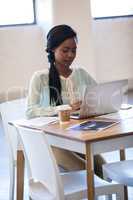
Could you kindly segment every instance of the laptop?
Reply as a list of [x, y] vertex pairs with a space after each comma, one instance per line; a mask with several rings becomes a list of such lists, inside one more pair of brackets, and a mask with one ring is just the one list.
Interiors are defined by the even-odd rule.
[[76, 119], [81, 119], [107, 114], [119, 111], [121, 107], [122, 103], [126, 103], [127, 98], [125, 94], [128, 88], [128, 80], [126, 79], [122, 79], [124, 80], [121, 80], [109, 82], [102, 83], [92, 87], [93, 86], [87, 86], [84, 93], [81, 106], [79, 111], [71, 114], [71, 118]]

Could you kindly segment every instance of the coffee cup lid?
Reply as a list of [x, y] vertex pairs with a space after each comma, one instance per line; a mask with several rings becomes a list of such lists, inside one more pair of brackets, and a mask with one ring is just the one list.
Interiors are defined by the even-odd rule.
[[70, 105], [66, 104], [67, 105], [60, 105], [57, 107], [57, 111], [63, 111], [68, 110], [72, 110], [72, 107]]

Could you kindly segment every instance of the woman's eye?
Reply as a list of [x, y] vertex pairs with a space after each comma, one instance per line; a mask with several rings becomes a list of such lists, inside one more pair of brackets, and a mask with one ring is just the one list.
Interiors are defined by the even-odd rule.
[[70, 52], [75, 54], [76, 52], [75, 48], [74, 50], [63, 50], [63, 53], [69, 53]]
[[63, 50], [63, 53], [68, 53], [68, 50]]
[[76, 49], [75, 49], [71, 51], [73, 52], [71, 53], [76, 53]]
[[67, 49], [63, 49], [62, 51], [63, 53], [67, 53], [71, 50]]

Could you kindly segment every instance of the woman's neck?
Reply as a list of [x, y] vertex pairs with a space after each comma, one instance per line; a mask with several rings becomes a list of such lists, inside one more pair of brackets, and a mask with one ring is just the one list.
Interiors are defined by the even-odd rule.
[[59, 75], [60, 75], [66, 78], [70, 76], [72, 72], [72, 69], [69, 68], [65, 66], [62, 66], [56, 65], [57, 71], [58, 69]]

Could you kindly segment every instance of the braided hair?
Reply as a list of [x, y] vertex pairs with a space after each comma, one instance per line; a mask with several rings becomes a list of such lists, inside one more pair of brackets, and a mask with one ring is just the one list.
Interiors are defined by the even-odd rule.
[[48, 60], [50, 64], [49, 73], [49, 83], [50, 101], [50, 105], [51, 105], [55, 104], [56, 106], [59, 105], [63, 104], [62, 98], [61, 96], [61, 92], [62, 88], [61, 87], [61, 83], [58, 70], [56, 69], [55, 62], [55, 58], [53, 50], [56, 48], [63, 42], [67, 39], [72, 38], [77, 38], [76, 33], [70, 26], [66, 25], [59, 25], [54, 27], [48, 32], [47, 37], [47, 46], [46, 51], [48, 54]]

